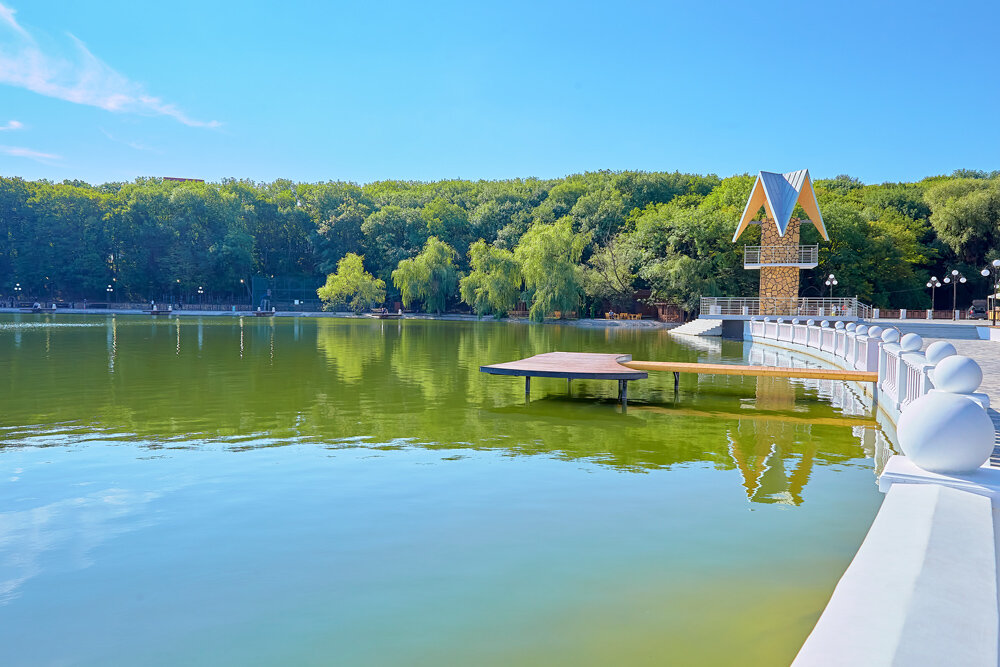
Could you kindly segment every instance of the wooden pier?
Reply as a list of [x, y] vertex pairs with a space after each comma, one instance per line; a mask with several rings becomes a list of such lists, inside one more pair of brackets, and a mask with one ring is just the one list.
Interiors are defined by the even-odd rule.
[[537, 355], [517, 361], [481, 366], [479, 371], [490, 374], [525, 377], [525, 391], [526, 399], [530, 394], [530, 377], [565, 378], [569, 383], [574, 379], [602, 379], [619, 381], [619, 397], [623, 406], [627, 405], [627, 383], [631, 380], [644, 379], [649, 376], [645, 371], [673, 372], [675, 388], [679, 385], [679, 373], [810, 379], [822, 379], [877, 383], [877, 372], [818, 368], [802, 368], [677, 362], [633, 361], [631, 355], [615, 354], [552, 352]]

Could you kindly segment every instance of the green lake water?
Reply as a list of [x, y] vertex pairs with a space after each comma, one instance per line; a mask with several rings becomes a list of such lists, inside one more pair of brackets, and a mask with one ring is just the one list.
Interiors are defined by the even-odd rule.
[[782, 665], [793, 658], [860, 544], [880, 504], [872, 454], [886, 445], [877, 427], [843, 407], [851, 396], [839, 383], [683, 375], [676, 395], [670, 373], [631, 383], [627, 413], [616, 402], [616, 382], [536, 380], [526, 405], [522, 379], [481, 374], [478, 366], [555, 350], [630, 353], [636, 359], [741, 363], [750, 352], [743, 342], [679, 341], [663, 331], [594, 329], [511, 323], [267, 318], [150, 319], [144, 316], [0, 316], [0, 664], [27, 665]]

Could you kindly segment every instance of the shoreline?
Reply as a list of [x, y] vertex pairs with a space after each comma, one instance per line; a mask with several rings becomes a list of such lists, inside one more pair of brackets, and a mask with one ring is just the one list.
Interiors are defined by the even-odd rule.
[[[495, 319], [489, 316], [450, 314], [404, 313], [401, 320], [427, 320], [506, 323], [513, 324], [546, 325], [562, 325], [586, 328], [611, 328], [634, 329], [667, 330], [680, 326], [681, 323], [669, 323], [656, 320], [609, 320], [596, 318], [568, 319], [548, 319], [540, 323], [524, 318], [509, 318]], [[256, 317], [255, 311], [238, 311], [174, 310], [166, 315], [152, 315], [146, 311], [130, 309], [71, 309], [43, 310], [37, 313], [27, 313], [18, 308], [0, 308], [0, 314], [43, 315], [107, 315], [140, 316], [151, 318], [190, 317]], [[375, 319], [363, 314], [348, 312], [306, 311], [276, 311], [271, 317], [287, 318], [291, 317], [357, 319]]]

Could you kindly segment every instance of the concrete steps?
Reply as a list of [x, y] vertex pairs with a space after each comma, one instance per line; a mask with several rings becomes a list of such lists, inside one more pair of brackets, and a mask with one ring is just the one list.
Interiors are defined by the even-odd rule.
[[669, 330], [671, 334], [680, 334], [696, 336], [722, 336], [722, 320], [718, 319], [714, 319], [698, 318], [673, 329]]

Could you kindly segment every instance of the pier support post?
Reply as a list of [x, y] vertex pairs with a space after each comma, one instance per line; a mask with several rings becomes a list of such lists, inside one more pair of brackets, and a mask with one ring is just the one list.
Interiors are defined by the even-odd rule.
[[619, 380], [619, 388], [620, 386], [619, 395], [621, 403], [623, 408], [627, 407], [627, 380]]
[[525, 376], [525, 397], [526, 403], [530, 398], [530, 382], [531, 380], [530, 376]]
[[679, 372], [674, 371], [676, 372], [673, 373], [674, 379], [674, 388], [675, 392], [678, 390], [679, 386]]

